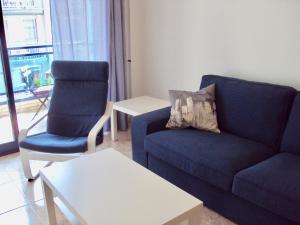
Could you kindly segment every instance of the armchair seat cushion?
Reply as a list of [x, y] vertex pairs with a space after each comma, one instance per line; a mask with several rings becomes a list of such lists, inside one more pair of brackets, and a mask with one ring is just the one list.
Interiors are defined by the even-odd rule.
[[[35, 135], [29, 136], [24, 139], [20, 142], [20, 147], [25, 148], [31, 150], [49, 153], [78, 153], [87, 151], [87, 137], [68, 137], [47, 133], [41, 133]], [[103, 143], [102, 142], [102, 136], [97, 137], [97, 144]]]
[[289, 153], [281, 153], [275, 156], [240, 172], [235, 176], [233, 186], [233, 193], [240, 197], [245, 199], [270, 211], [274, 213], [300, 223], [300, 156]]
[[224, 132], [220, 134], [192, 129], [182, 129], [180, 130], [166, 130], [148, 135], [145, 140], [145, 150], [150, 154], [177, 168], [182, 170], [189, 174], [220, 188], [224, 190], [231, 190], [234, 175], [239, 171], [251, 166], [273, 155], [275, 151], [263, 144], [259, 143]]

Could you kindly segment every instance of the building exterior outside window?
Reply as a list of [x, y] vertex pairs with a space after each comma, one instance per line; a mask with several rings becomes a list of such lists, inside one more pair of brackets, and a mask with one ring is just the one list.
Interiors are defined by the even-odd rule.
[[[50, 13], [49, 0], [1, 0], [5, 27], [6, 39], [10, 58], [10, 62], [14, 91], [15, 93], [28, 91], [28, 87], [24, 82], [24, 76], [30, 80], [33, 86], [30, 88], [37, 88], [52, 83], [49, 79], [50, 65], [53, 59], [52, 39]], [[4, 84], [0, 82], [0, 105], [1, 103], [1, 94], [5, 93]], [[4, 76], [1, 73], [0, 76]]]
[[19, 9], [29, 9], [42, 8], [42, 0], [2, 0], [2, 7], [8, 9], [6, 8]]
[[[5, 38], [7, 43], [12, 82], [13, 84], [13, 93], [7, 92], [4, 80], [4, 75], [0, 64], [0, 123], [3, 131], [0, 137], [0, 145], [11, 142], [15, 140], [11, 116], [13, 116], [13, 121], [18, 124], [19, 130], [28, 126], [32, 120], [48, 109], [47, 106], [51, 97], [51, 91], [53, 87], [53, 80], [50, 74], [50, 66], [53, 59], [52, 37], [51, 28], [49, 0], [0, 0], [1, 2], [4, 25], [5, 33]], [[16, 117], [9, 111], [7, 94], [14, 94], [14, 105], [17, 113]], [[47, 126], [44, 120], [40, 125], [33, 129], [31, 134], [43, 132]]]

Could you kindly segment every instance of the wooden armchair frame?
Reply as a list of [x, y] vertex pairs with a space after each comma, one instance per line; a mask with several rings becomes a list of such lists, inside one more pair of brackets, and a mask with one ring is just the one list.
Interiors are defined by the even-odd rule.
[[[87, 151], [83, 153], [60, 154], [56, 153], [49, 153], [41, 152], [20, 147], [20, 152], [21, 160], [25, 176], [29, 180], [27, 181], [32, 181], [36, 179], [39, 175], [39, 173], [33, 175], [30, 165], [30, 160], [35, 160], [48, 161], [47, 166], [56, 161], [64, 161], [78, 157], [82, 155], [92, 153], [96, 151], [96, 139], [98, 134], [103, 127], [105, 123], [110, 117], [112, 112], [113, 104], [112, 102], [107, 102], [105, 113], [102, 116], [94, 126], [89, 133], [87, 139]], [[32, 124], [26, 129], [22, 129], [19, 134], [19, 138], [18, 139], [19, 143], [25, 138], [27, 137], [29, 131], [47, 117], [47, 113], [42, 116], [36, 121]]]

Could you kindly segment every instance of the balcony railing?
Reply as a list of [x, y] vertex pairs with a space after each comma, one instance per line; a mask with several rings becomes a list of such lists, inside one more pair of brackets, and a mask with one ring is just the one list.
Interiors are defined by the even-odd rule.
[[[8, 52], [10, 61], [11, 75], [13, 83], [13, 88], [15, 95], [15, 101], [18, 102], [34, 99], [36, 97], [32, 94], [32, 90], [40, 89], [44, 89], [53, 84], [53, 80], [50, 74], [50, 67], [53, 60], [53, 49], [52, 45], [41, 45], [39, 46], [28, 46], [20, 47], [8, 48]], [[5, 84], [0, 82], [0, 104], [6, 103]], [[0, 76], [4, 76], [1, 72]], [[0, 81], [3, 80], [5, 79], [0, 79]]]
[[37, 46], [30, 46], [16, 47], [8, 48], [8, 53], [10, 57], [17, 56], [28, 56], [32, 55], [49, 54], [53, 54], [53, 46], [51, 45], [39, 45]]

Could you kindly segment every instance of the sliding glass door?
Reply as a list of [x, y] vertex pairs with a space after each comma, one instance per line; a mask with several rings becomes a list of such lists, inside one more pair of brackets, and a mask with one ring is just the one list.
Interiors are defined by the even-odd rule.
[[[50, 66], [53, 59], [52, 37], [49, 0], [1, 0], [0, 30], [1, 42], [0, 85], [0, 156], [18, 150], [17, 139], [19, 130], [26, 127], [47, 110], [53, 86], [53, 79], [50, 72]], [[46, 124], [45, 121], [37, 126], [30, 134], [45, 131]]]
[[0, 71], [0, 117], [1, 131], [0, 144], [1, 144], [14, 141], [13, 132], [11, 124], [10, 109], [9, 111], [7, 92], [5, 82], [4, 72], [3, 71], [2, 58], [1, 56]]
[[53, 86], [53, 79], [50, 72], [50, 66], [53, 59], [52, 37], [49, 0], [1, 0], [6, 39], [14, 96], [19, 128], [27, 127], [27, 125], [44, 113], [43, 111], [47, 110]]
[[0, 76], [0, 156], [13, 152], [16, 152], [18, 149], [17, 140], [18, 132], [18, 128], [16, 116], [16, 112], [14, 100], [12, 80], [10, 71], [9, 60], [6, 43], [2, 11], [1, 9], [0, 16]]
[[12, 126], [12, 119], [10, 115], [10, 111], [8, 101], [8, 96], [5, 83], [5, 78], [3, 68], [3, 63], [2, 65], [3, 58], [1, 54], [0, 73], [0, 134], [1, 132], [0, 141], [0, 145], [6, 143], [13, 142], [15, 138], [14, 139], [14, 134]]

